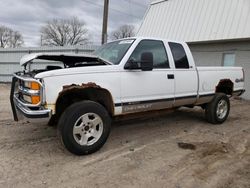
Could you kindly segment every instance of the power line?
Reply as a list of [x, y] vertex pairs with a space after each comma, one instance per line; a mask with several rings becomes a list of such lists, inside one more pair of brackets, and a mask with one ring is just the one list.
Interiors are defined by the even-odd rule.
[[139, 7], [144, 8], [148, 7], [146, 5], [139, 3], [129, 0], [122, 0], [128, 2], [129, 3], [133, 3], [133, 4], [138, 6]]
[[90, 4], [104, 8], [102, 7], [104, 6], [97, 3], [95, 3], [91, 1], [85, 0], [81, 0], [84, 1]]
[[[138, 19], [142, 19], [141, 18], [135, 15], [124, 12], [114, 8], [110, 7], [109, 9], [113, 11], [118, 12], [122, 14], [128, 15], [134, 17]], [[92, 2], [87, 0], [81, 0], [83, 1], [90, 4], [103, 8], [103, 5], [101, 5], [97, 3]]]

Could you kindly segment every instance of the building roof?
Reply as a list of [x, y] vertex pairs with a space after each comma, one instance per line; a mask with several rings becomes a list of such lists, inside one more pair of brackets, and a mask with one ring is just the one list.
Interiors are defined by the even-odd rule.
[[141, 26], [137, 34], [139, 36], [155, 37], [166, 38], [174, 40], [180, 40], [188, 42], [201, 42], [206, 41], [229, 40], [250, 39], [250, 0], [153, 0], [145, 15]]

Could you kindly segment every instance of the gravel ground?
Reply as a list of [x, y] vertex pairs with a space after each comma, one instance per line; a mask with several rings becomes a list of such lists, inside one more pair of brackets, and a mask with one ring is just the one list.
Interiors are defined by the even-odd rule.
[[[57, 139], [56, 129], [40, 123], [33, 124], [25, 120], [15, 123], [12, 118], [9, 101], [9, 85], [1, 85], [0, 86], [0, 187], [93, 187], [152, 187], [185, 188], [201, 187], [222, 188], [250, 188], [250, 101], [233, 100], [230, 116], [223, 125], [210, 125], [205, 121], [203, 112], [200, 108], [188, 109], [184, 108], [171, 113], [165, 113], [154, 117], [113, 123], [112, 132], [107, 142], [101, 150], [91, 155], [79, 157], [71, 154], [64, 149]], [[187, 145], [177, 143], [189, 143]]]

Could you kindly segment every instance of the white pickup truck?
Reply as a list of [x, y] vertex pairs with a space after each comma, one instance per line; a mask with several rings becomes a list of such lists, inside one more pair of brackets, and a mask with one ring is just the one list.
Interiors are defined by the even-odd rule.
[[[101, 148], [106, 141], [110, 132], [111, 121], [114, 117], [135, 113], [187, 106], [189, 107], [200, 106], [205, 110], [205, 115], [208, 122], [215, 124], [223, 123], [227, 119], [230, 109], [229, 97], [235, 95], [240, 96], [244, 91], [244, 70], [240, 67], [196, 67], [190, 49], [186, 43], [150, 38], [129, 38], [105, 44], [92, 55], [56, 54], [30, 54], [23, 57], [19, 63], [25, 68], [22, 72], [14, 73], [10, 98], [15, 121], [21, 113], [28, 118], [46, 118], [52, 123], [57, 124], [63, 144], [71, 152], [78, 155], [90, 154]], [[29, 69], [35, 59], [48, 61], [52, 64], [43, 69], [35, 70]], [[62, 66], [54, 65], [55, 62], [60, 62]]]

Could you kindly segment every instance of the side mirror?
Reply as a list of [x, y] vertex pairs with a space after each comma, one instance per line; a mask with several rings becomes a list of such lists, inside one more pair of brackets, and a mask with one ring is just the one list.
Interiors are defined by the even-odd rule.
[[140, 61], [141, 65], [141, 70], [144, 71], [152, 71], [153, 69], [153, 54], [150, 52], [145, 52], [141, 54], [141, 63]]

